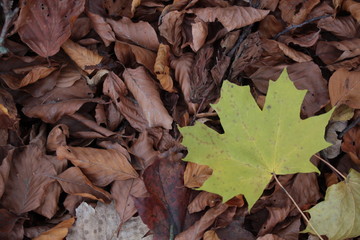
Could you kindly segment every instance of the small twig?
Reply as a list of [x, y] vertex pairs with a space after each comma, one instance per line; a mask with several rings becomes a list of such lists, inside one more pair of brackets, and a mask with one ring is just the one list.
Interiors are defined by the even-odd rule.
[[307, 20], [300, 24], [296, 25], [292, 25], [288, 27], [284, 30], [276, 35], [275, 35], [273, 39], [276, 40], [277, 40], [278, 37], [288, 32], [293, 29], [301, 27], [314, 21], [329, 17], [332, 15], [328, 14], [326, 15], [320, 16]]
[[293, 203], [304, 219], [318, 237], [322, 240], [324, 240], [314, 227], [310, 222], [309, 220], [300, 208], [296, 202], [293, 198], [288, 192], [285, 188], [280, 182], [277, 177], [275, 173], [271, 173], [278, 184], [290, 199]]
[[328, 166], [339, 175], [345, 180], [346, 178], [346, 176], [344, 175], [333, 166], [325, 160], [316, 154], [314, 156], [324, 163]]

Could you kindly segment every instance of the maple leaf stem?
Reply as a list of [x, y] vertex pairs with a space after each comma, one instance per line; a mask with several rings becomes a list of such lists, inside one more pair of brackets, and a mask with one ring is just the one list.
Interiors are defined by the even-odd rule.
[[314, 232], [319, 238], [319, 239], [324, 240], [321, 236], [316, 230], [312, 224], [311, 224], [309, 220], [300, 208], [296, 202], [293, 198], [281, 183], [278, 179], [275, 173], [272, 173], [273, 176], [275, 180], [282, 189], [290, 199], [293, 203], [304, 219], [307, 223], [309, 227], [310, 226]]
[[328, 162], [316, 154], [314, 156], [324, 163], [328, 166], [339, 175], [345, 180], [346, 178], [346, 176], [344, 175], [338, 170]]

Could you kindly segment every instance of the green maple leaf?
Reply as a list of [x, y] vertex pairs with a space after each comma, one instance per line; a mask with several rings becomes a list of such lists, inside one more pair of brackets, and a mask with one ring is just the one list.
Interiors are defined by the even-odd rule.
[[300, 119], [300, 107], [306, 92], [297, 90], [289, 78], [285, 69], [279, 79], [275, 82], [270, 81], [269, 89], [267, 95], [264, 110], [260, 110], [250, 93], [249, 86], [241, 87], [224, 81], [221, 93], [222, 97], [218, 103], [213, 106], [220, 118], [225, 134], [220, 134], [202, 124], [197, 123], [193, 126], [180, 129], [184, 137], [183, 144], [187, 147], [189, 152], [184, 160], [210, 166], [213, 170], [213, 174], [200, 189], [222, 195], [224, 202], [238, 194], [244, 194], [247, 200], [250, 209], [260, 196], [272, 177], [272, 172], [280, 175], [304, 172], [318, 172], [318, 170], [309, 160], [311, 155], [331, 145], [324, 140], [324, 130], [329, 118], [329, 113], [303, 120]]
[[[328, 188], [325, 197], [325, 201], [319, 203], [308, 211], [311, 216], [310, 222], [320, 235], [326, 235], [331, 240], [339, 240], [356, 237], [360, 235], [360, 174], [354, 170], [351, 170], [345, 181], [333, 185]], [[304, 232], [309, 232], [314, 234], [313, 230], [308, 226]]]

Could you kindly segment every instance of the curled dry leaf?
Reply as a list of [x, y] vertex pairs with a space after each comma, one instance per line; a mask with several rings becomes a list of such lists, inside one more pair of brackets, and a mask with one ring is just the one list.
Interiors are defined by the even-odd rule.
[[154, 71], [156, 75], [157, 79], [158, 79], [163, 89], [169, 92], [175, 92], [175, 90], [173, 87], [173, 81], [170, 75], [169, 60], [169, 56], [170, 48], [169, 46], [164, 44], [160, 44], [159, 47], [157, 54], [156, 59], [154, 66]]
[[16, 128], [16, 123], [18, 122], [17, 115], [17, 109], [14, 101], [12, 95], [5, 90], [4, 89], [0, 89], [0, 129], [5, 129], [9, 128], [13, 129]]
[[288, 45], [290, 43], [292, 43], [298, 45], [302, 47], [311, 47], [316, 44], [320, 36], [320, 30], [314, 32], [312, 32], [302, 35], [283, 35], [279, 37], [279, 41], [284, 43]]
[[219, 215], [226, 211], [228, 207], [224, 204], [220, 204], [215, 207], [210, 209], [197, 221], [189, 228], [175, 237], [175, 240], [189, 240], [187, 239], [200, 240], [203, 236], [203, 235], [207, 228], [211, 226]]
[[191, 162], [188, 162], [184, 173], [184, 185], [189, 188], [196, 188], [201, 187], [206, 180], [210, 177], [213, 171], [211, 168], [205, 165], [202, 165]]
[[330, 32], [336, 36], [339, 37], [349, 39], [357, 37], [359, 37], [360, 28], [360, 24], [356, 22], [356, 20], [351, 16], [347, 16], [343, 17], [329, 18], [324, 18], [318, 21], [318, 27], [322, 29]]
[[350, 0], [344, 0], [342, 4], [342, 9], [346, 10], [346, 11], [350, 12], [351, 15], [359, 22], [360, 22], [360, 3], [358, 1]]
[[353, 39], [349, 40], [345, 40], [340, 42], [334, 42], [328, 41], [330, 42], [321, 41], [317, 44], [316, 53], [321, 59], [325, 64], [330, 64], [343, 60], [355, 57], [360, 55], [360, 39]]
[[47, 186], [54, 181], [51, 177], [57, 175], [53, 165], [48, 160], [41, 148], [36, 144], [32, 143], [23, 148], [19, 148], [14, 151], [12, 158], [13, 158], [8, 179], [5, 186], [5, 190], [0, 202], [2, 206], [3, 206], [17, 214], [21, 214], [35, 209], [41, 205]]
[[20, 12], [22, 22], [18, 23], [20, 27], [19, 27], [18, 32], [23, 42], [24, 42], [36, 53], [43, 57], [48, 57], [54, 55], [60, 50], [60, 46], [71, 36], [71, 26], [79, 15], [84, 11], [85, 0], [69, 0], [57, 1], [45, 0], [40, 2], [35, 0], [31, 0], [29, 1], [23, 1]]
[[132, 22], [130, 18], [124, 17], [117, 21], [110, 19], [105, 20], [110, 24], [114, 31], [116, 35], [119, 39], [124, 40], [130, 41], [135, 44], [150, 50], [156, 51], [158, 49], [159, 43], [156, 32], [152, 26], [148, 22], [140, 21], [136, 23]]
[[102, 189], [93, 185], [89, 179], [81, 172], [80, 168], [76, 167], [70, 167], [65, 171], [57, 176], [56, 179], [60, 184], [62, 188], [66, 193], [79, 196], [84, 197], [103, 202], [108, 203], [110, 202], [111, 196], [109, 193]]
[[296, 0], [292, 1], [280, 0], [279, 7], [281, 11], [281, 16], [283, 20], [290, 24], [299, 24], [303, 22], [311, 11], [320, 1], [321, 0], [311, 0], [303, 2], [302, 0]]
[[83, 70], [89, 74], [90, 74], [94, 71], [91, 69], [86, 69], [87, 66], [93, 66], [99, 64], [102, 60], [102, 56], [101, 56], [94, 52], [68, 39], [67, 41], [63, 43], [61, 47], [72, 60]]
[[134, 63], [133, 62], [133, 58], [135, 58], [136, 62], [137, 62], [145, 66], [149, 71], [154, 72], [154, 67], [156, 56], [154, 52], [142, 47], [137, 46], [132, 44], [129, 44], [124, 42], [116, 41], [114, 48], [114, 50], [116, 57], [125, 65]]
[[156, 157], [157, 156], [159, 155], [159, 151], [154, 150], [154, 140], [150, 137], [149, 136], [148, 131], [144, 130], [146, 131], [141, 132], [140, 135], [134, 144], [132, 145], [130, 150], [132, 154], [139, 158], [140, 158], [140, 163], [141, 167], [145, 170], [146, 168], [152, 164]]
[[116, 38], [115, 39], [115, 34], [112, 29], [110, 25], [107, 23], [103, 17], [95, 13], [90, 12], [92, 11], [87, 11], [86, 13], [90, 20], [95, 31], [96, 31], [103, 41], [106, 47], [107, 46], [108, 46], [112, 43], [110, 42], [115, 42]]
[[180, 55], [180, 47], [182, 44], [183, 39], [182, 32], [182, 25], [184, 17], [184, 13], [182, 12], [176, 11], [172, 11], [168, 13], [163, 17], [161, 25], [159, 27], [160, 35], [164, 37], [172, 46], [172, 50], [176, 55]]
[[67, 235], [70, 228], [71, 228], [75, 221], [75, 218], [73, 217], [66, 220], [65, 220], [58, 224], [54, 227], [47, 231], [42, 233], [38, 236], [32, 239], [35, 240], [63, 240]]
[[312, 60], [312, 59], [310, 56], [303, 53], [295, 50], [282, 43], [278, 42], [277, 43], [279, 48], [284, 54], [285, 55], [295, 61], [300, 63], [304, 62], [308, 62]]
[[69, 129], [67, 125], [63, 124], [59, 124], [54, 127], [53, 128], [48, 135], [46, 145], [47, 150], [52, 151], [56, 151], [56, 149], [60, 146], [66, 146], [66, 138], [70, 137], [69, 136]]
[[127, 86], [138, 102], [147, 121], [148, 121], [149, 127], [156, 127], [160, 126], [166, 129], [171, 129], [173, 120], [165, 108], [160, 98], [159, 91], [155, 83], [143, 67], [139, 67], [135, 69], [126, 68], [123, 75]]
[[57, 70], [57, 67], [49, 67], [41, 65], [33, 67], [32, 66], [29, 72], [29, 68], [21, 69], [15, 69], [13, 70], [15, 73], [22, 74], [22, 70], [27, 72], [25, 76], [21, 78], [22, 77], [18, 78], [13, 76], [9, 74], [0, 74], [0, 77], [4, 80], [8, 87], [14, 90], [24, 87], [30, 84], [32, 84], [36, 82], [40, 79], [44, 78], [51, 74], [53, 71]]
[[192, 13], [205, 22], [213, 22], [218, 21], [229, 31], [246, 26], [259, 21], [263, 19], [269, 12], [269, 10], [262, 10], [250, 7], [230, 6], [232, 7], [219, 8], [221, 7], [194, 8], [196, 9], [188, 10], [188, 13]]
[[357, 109], [360, 108], [360, 95], [358, 94], [360, 90], [360, 84], [359, 80], [360, 72], [353, 71], [349, 71], [341, 68], [336, 71], [333, 74], [330, 78], [329, 83], [329, 93], [332, 106], [344, 104], [348, 105], [349, 107]]
[[59, 146], [56, 151], [56, 153], [59, 159], [67, 159], [71, 161], [74, 165], [81, 168], [84, 173], [92, 182], [94, 184], [98, 186], [105, 186], [109, 184], [115, 180], [125, 180], [138, 177], [137, 172], [133, 168], [124, 155], [117, 151], [112, 149], [108, 149], [106, 150], [102, 149], [88, 148], [77, 147], [63, 146]]
[[191, 85], [192, 73], [192, 69], [194, 62], [194, 54], [190, 53], [186, 53], [181, 56], [181, 57], [176, 59], [172, 59], [170, 64], [171, 68], [175, 69], [175, 78], [179, 83], [186, 102], [188, 106], [189, 112], [192, 114], [196, 113], [197, 108], [197, 104], [191, 102]]
[[218, 204], [221, 203], [222, 199], [222, 198], [220, 195], [203, 191], [204, 192], [200, 192], [195, 198], [188, 206], [188, 210], [190, 214], [192, 213], [199, 212], [203, 210], [207, 207], [213, 207]]

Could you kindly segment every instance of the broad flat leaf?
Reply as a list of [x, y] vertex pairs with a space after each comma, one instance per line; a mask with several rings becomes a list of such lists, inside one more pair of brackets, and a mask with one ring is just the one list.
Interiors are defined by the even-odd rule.
[[241, 193], [245, 195], [250, 209], [260, 196], [272, 177], [272, 173], [281, 174], [289, 174], [301, 172], [318, 172], [317, 168], [309, 162], [309, 158], [318, 151], [330, 145], [324, 139], [324, 129], [328, 121], [329, 113], [304, 120], [300, 120], [300, 107], [306, 92], [297, 90], [289, 79], [285, 70], [278, 80], [270, 83], [264, 110], [260, 110], [251, 95], [248, 86], [241, 87], [225, 82], [222, 88], [222, 97], [217, 105], [213, 105], [221, 120], [225, 133], [221, 135], [202, 124], [197, 124], [193, 127], [182, 128], [181, 132], [184, 136], [184, 145], [188, 147], [189, 153], [185, 160], [209, 166], [214, 170], [212, 175], [200, 189], [222, 195], [225, 201]]
[[45, 57], [51, 56], [55, 54], [60, 50], [60, 46], [71, 36], [71, 25], [84, 10], [85, 0], [73, 0], [53, 1], [49, 0], [41, 1], [33, 0], [24, 1], [21, 10], [20, 15], [23, 22], [19, 23], [20, 27], [18, 31], [21, 38], [32, 50], [40, 55], [40, 56]]
[[[337, 184], [335, 184], [329, 187], [326, 192], [325, 201], [319, 203], [308, 211], [311, 216], [310, 223], [312, 224], [319, 234], [328, 236], [329, 240], [340, 240], [355, 237], [360, 235], [360, 173], [356, 172], [355, 170], [351, 169], [349, 174], [345, 180]], [[314, 233], [313, 231], [308, 225], [304, 232]]]

